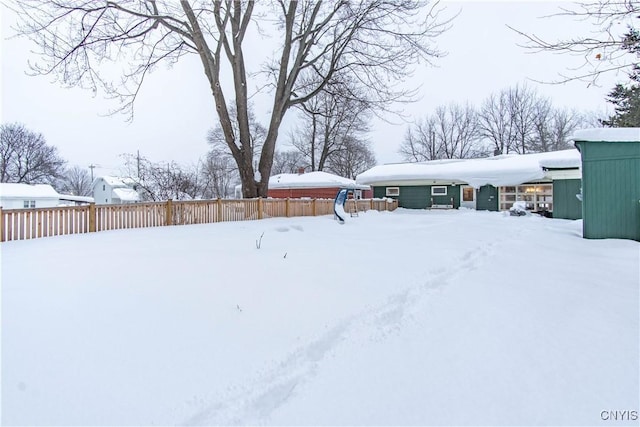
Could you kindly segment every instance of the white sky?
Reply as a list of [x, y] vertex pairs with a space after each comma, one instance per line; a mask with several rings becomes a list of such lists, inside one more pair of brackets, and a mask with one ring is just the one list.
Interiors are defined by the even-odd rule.
[[[170, 69], [163, 66], [150, 75], [137, 101], [134, 122], [128, 124], [124, 115], [105, 116], [114, 103], [83, 89], [63, 89], [49, 77], [29, 77], [27, 60], [38, 60], [30, 51], [34, 46], [25, 39], [8, 38], [13, 32], [10, 28], [15, 18], [3, 8], [1, 53], [2, 61], [2, 102], [0, 113], [2, 123], [21, 122], [30, 129], [42, 133], [50, 144], [55, 145], [70, 165], [86, 166], [97, 163], [96, 174], [114, 173], [124, 164], [119, 154], [139, 152], [153, 161], [176, 161], [183, 164], [192, 164], [207, 153], [206, 133], [216, 122], [212, 96], [199, 61], [195, 56], [187, 57]], [[416, 119], [431, 112], [439, 105], [467, 101], [477, 105], [493, 92], [530, 80], [551, 81], [568, 68], [582, 64], [580, 59], [560, 55], [527, 53], [515, 44], [524, 40], [507, 28], [507, 24], [527, 32], [532, 32], [552, 40], [565, 36], [585, 34], [592, 29], [590, 25], [559, 17], [543, 19], [539, 17], [557, 12], [561, 2], [522, 2], [446, 1], [450, 15], [461, 9], [450, 30], [438, 39], [438, 47], [450, 54], [437, 62], [437, 68], [419, 65], [412, 83], [422, 85], [420, 102], [402, 106], [405, 116]], [[615, 82], [626, 80], [626, 75], [622, 74], [601, 79], [599, 87], [576, 81], [561, 85], [540, 84], [530, 81], [529, 85], [543, 95], [551, 97], [555, 105], [592, 111], [608, 109], [605, 97]], [[395, 119], [395, 123], [375, 122], [370, 136], [379, 164], [400, 161], [397, 151], [407, 124]], [[268, 102], [256, 101], [256, 116], [267, 118], [271, 106]], [[287, 130], [281, 128], [279, 148], [285, 148]], [[284, 122], [290, 126], [293, 118], [290, 112]], [[262, 46], [256, 46], [256, 52], [270, 51]]]

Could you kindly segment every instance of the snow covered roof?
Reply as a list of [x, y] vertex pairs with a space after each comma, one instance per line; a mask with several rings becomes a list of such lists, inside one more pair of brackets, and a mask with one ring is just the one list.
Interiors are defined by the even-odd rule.
[[575, 131], [570, 138], [573, 141], [606, 142], [640, 142], [640, 128], [592, 128], [588, 129], [584, 129]]
[[99, 180], [101, 179], [114, 188], [120, 188], [131, 187], [137, 183], [131, 178], [126, 177], [106, 176], [102, 176], [95, 179]]
[[79, 196], [63, 194], [59, 194], [59, 199], [62, 200], [67, 201], [82, 202], [91, 203], [95, 202], [93, 197], [83, 196]]
[[276, 189], [305, 188], [319, 188], [336, 187], [354, 189], [369, 189], [369, 185], [359, 185], [353, 180], [321, 171], [299, 174], [280, 174], [269, 177], [269, 189]]
[[18, 198], [41, 199], [58, 199], [60, 195], [57, 192], [50, 184], [35, 184], [35, 185], [20, 183], [0, 183], [0, 197], [5, 198]]
[[486, 158], [451, 161], [435, 161], [416, 163], [390, 164], [377, 166], [357, 176], [356, 181], [360, 184], [376, 184], [407, 181], [452, 181], [466, 183], [476, 188], [489, 184], [495, 186], [517, 185], [522, 183], [541, 179], [545, 177], [545, 168], [579, 168], [581, 164], [581, 157], [579, 152], [574, 149], [560, 151], [520, 155], [502, 155]]
[[128, 188], [116, 188], [113, 190], [113, 194], [122, 201], [127, 201], [132, 202], [141, 200], [139, 195], [135, 190]]

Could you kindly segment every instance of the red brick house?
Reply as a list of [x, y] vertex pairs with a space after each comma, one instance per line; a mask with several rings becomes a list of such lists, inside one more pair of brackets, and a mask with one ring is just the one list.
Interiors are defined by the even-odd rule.
[[269, 184], [268, 197], [277, 198], [335, 198], [340, 188], [346, 188], [353, 189], [356, 198], [371, 198], [372, 192], [370, 186], [358, 184], [353, 180], [342, 177], [332, 174], [320, 171], [296, 174], [280, 174], [270, 177]]

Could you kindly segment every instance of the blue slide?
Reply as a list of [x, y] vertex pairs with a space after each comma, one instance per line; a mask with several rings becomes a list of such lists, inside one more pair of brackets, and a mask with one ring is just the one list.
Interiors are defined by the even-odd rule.
[[334, 213], [336, 218], [340, 224], [344, 224], [346, 219], [346, 213], [344, 209], [344, 205], [346, 201], [348, 193], [348, 189], [344, 188], [339, 190], [335, 199], [334, 204]]

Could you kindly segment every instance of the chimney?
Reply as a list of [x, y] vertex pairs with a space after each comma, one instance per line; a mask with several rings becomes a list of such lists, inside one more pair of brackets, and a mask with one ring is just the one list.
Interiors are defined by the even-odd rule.
[[299, 167], [298, 170], [298, 174], [301, 175], [305, 173], [305, 168], [303, 167]]

